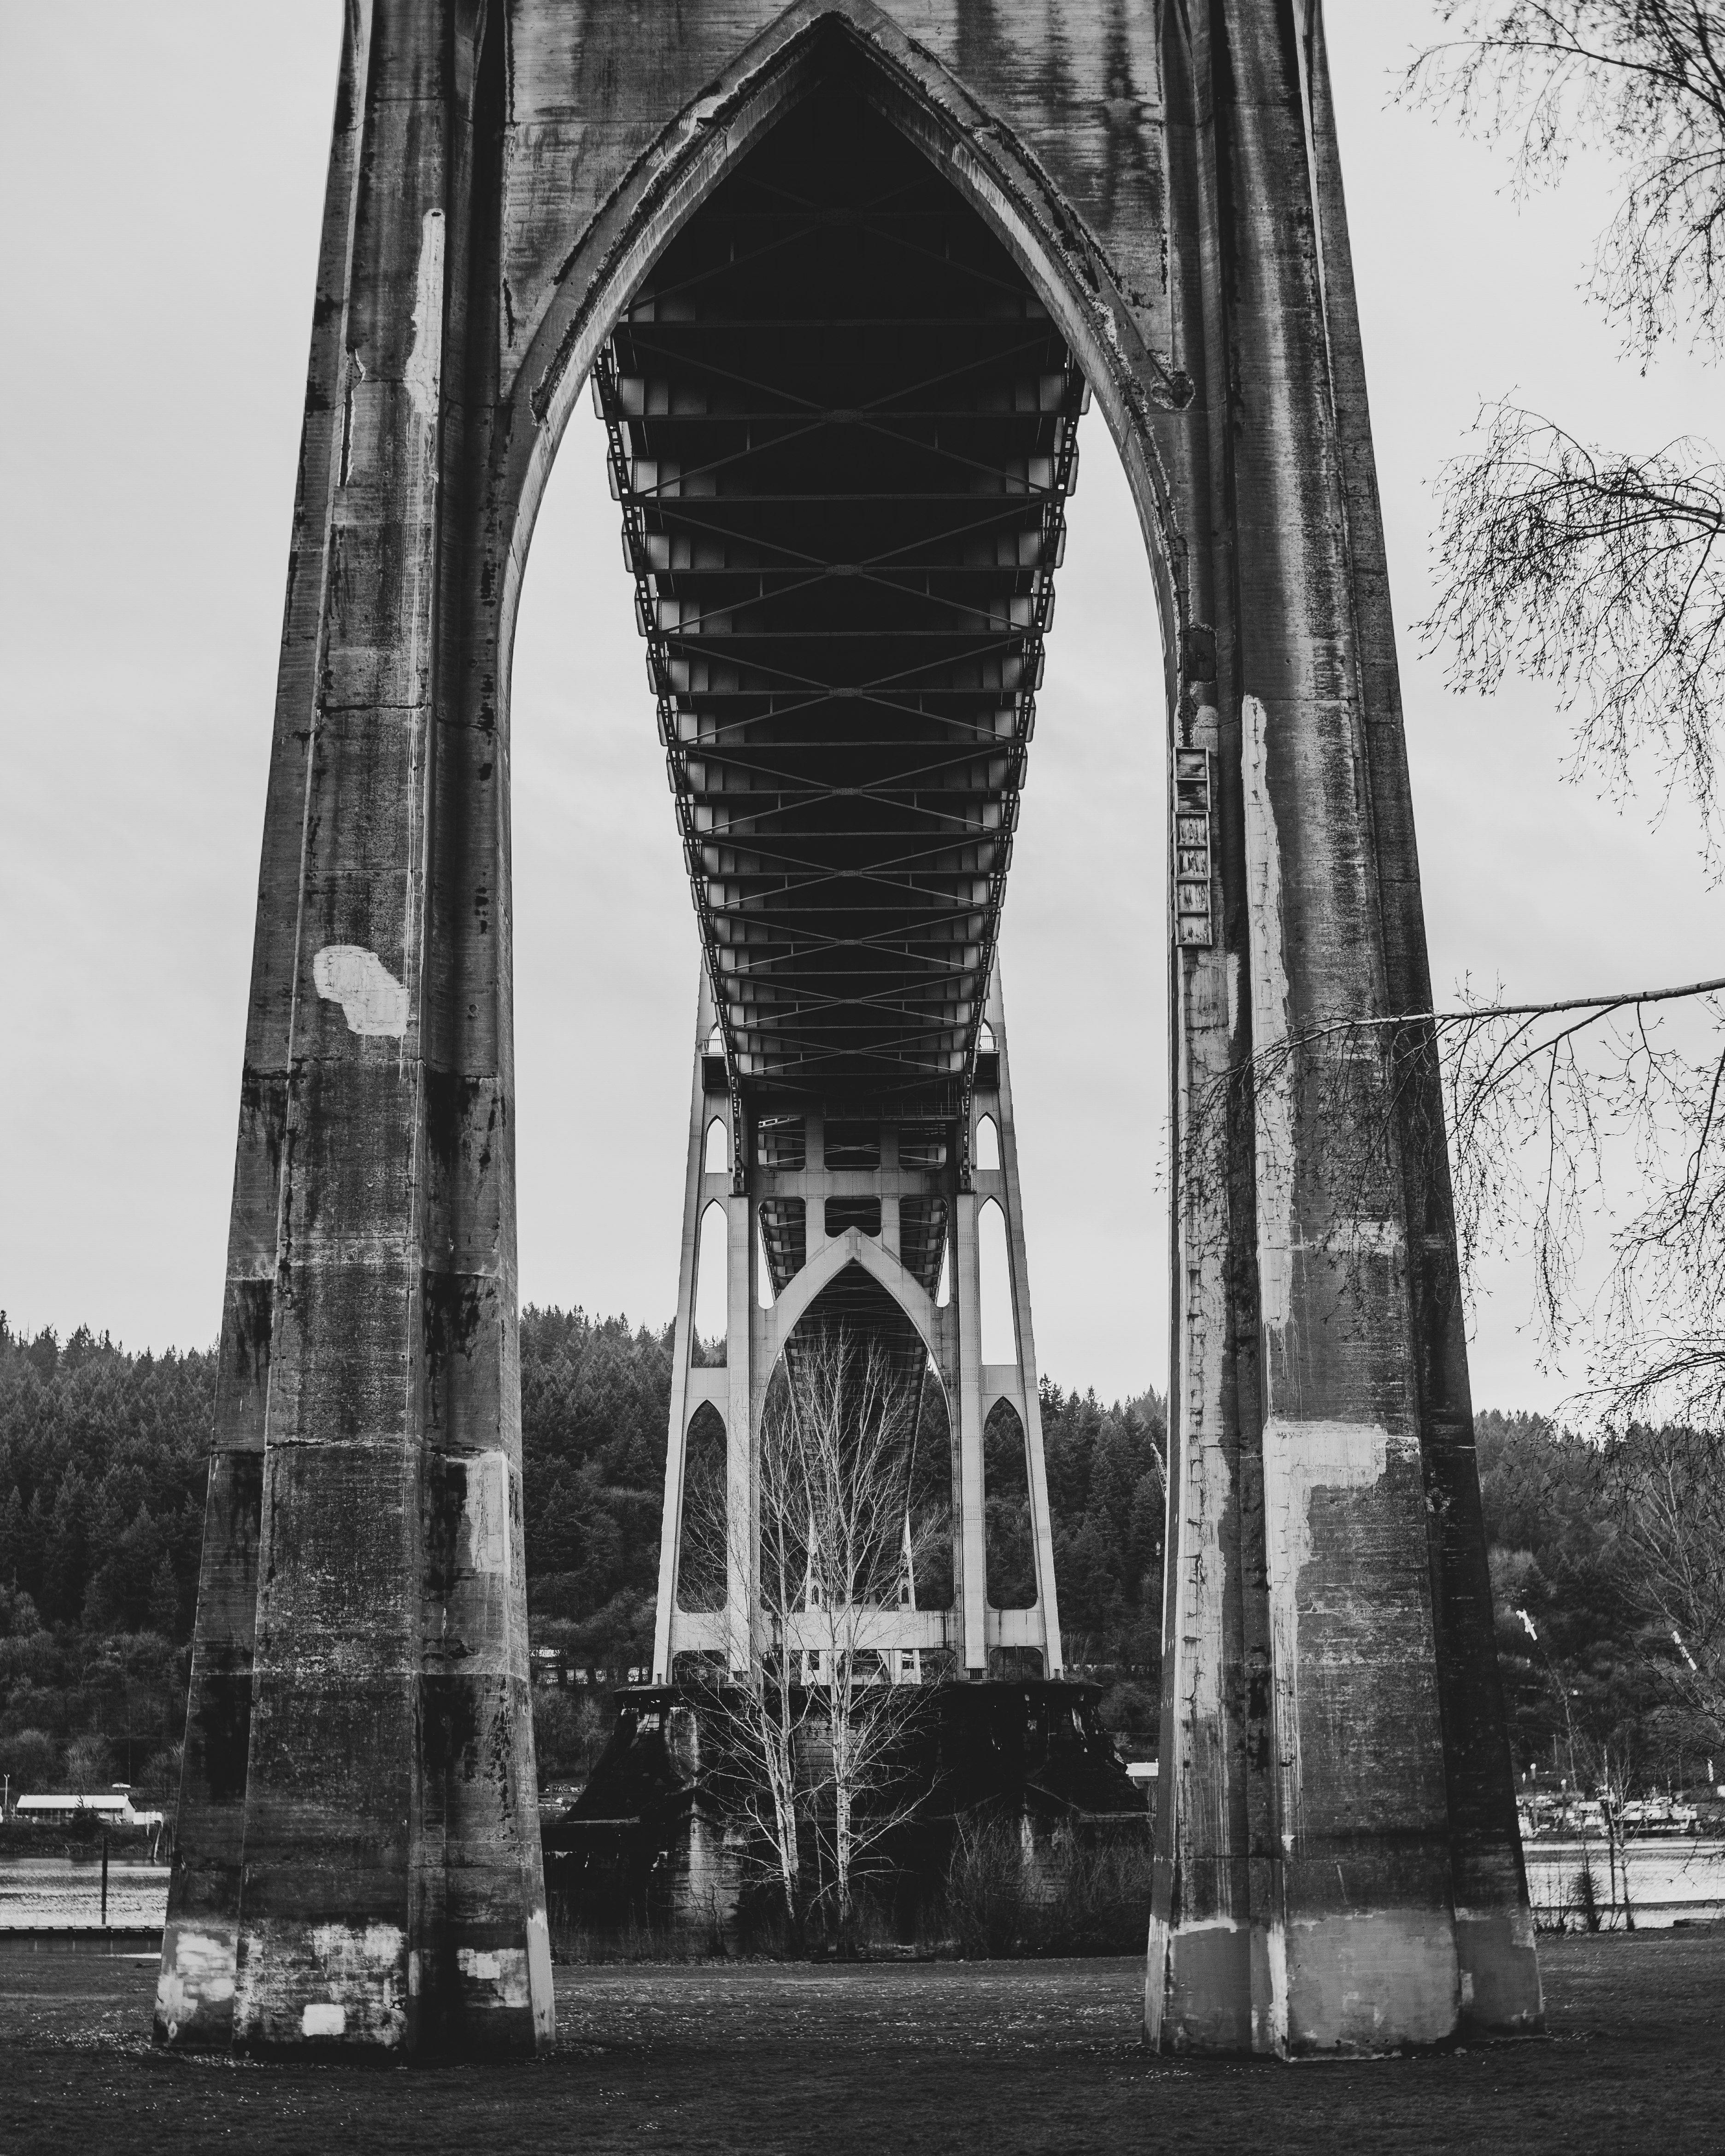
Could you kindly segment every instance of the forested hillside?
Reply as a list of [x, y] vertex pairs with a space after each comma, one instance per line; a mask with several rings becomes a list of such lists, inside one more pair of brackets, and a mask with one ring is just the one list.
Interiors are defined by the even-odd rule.
[[1534, 1416], [1482, 1413], [1475, 1422], [1488, 1537], [1499, 1660], [1517, 1768], [1532, 1765], [1589, 1784], [1604, 1776], [1630, 1787], [1681, 1786], [1725, 1776], [1725, 1442], [1717, 1433], [1639, 1429], [1601, 1448]]
[[[183, 1709], [214, 1386], [213, 1353], [131, 1354], [83, 1327], [62, 1345], [51, 1332], [20, 1339], [0, 1320], [0, 1768], [28, 1788], [120, 1778], [164, 1789], [172, 1779]], [[1501, 1649], [1518, 1763], [1604, 1760], [1635, 1778], [1691, 1779], [1712, 1726], [1669, 1681], [1674, 1652], [1625, 1580], [1620, 1528], [1599, 1450], [1535, 1418], [1481, 1415], [1478, 1429]], [[615, 1674], [649, 1660], [670, 1368], [670, 1332], [532, 1307], [522, 1317], [524, 1486], [530, 1608], [535, 1642]], [[1143, 1726], [1158, 1678], [1165, 1418], [1155, 1395], [1110, 1407], [1045, 1382], [1041, 1403], [1056, 1566], [1069, 1660], [1133, 1687], [1118, 1697], [1121, 1717]], [[1030, 1599], [1021, 1455], [1015, 1431], [993, 1424], [988, 1443], [990, 1594], [1004, 1604]], [[927, 1388], [919, 1445], [938, 1460], [948, 1443], [938, 1388]], [[951, 1585], [934, 1569], [918, 1597], [937, 1607]]]

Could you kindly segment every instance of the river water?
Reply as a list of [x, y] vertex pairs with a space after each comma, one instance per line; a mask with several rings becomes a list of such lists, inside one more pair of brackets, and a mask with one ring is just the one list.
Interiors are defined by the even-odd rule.
[[[1658, 1928], [1682, 1919], [1725, 1916], [1725, 1840], [1649, 1837], [1627, 1845], [1627, 1913], [1638, 1928]], [[59, 1857], [0, 1862], [0, 1932], [44, 1927], [96, 1928], [100, 1923], [100, 1865]], [[1614, 1929], [1625, 1927], [1623, 1859], [1615, 1886], [1608, 1850], [1603, 1840], [1540, 1840], [1525, 1844], [1530, 1894], [1538, 1921], [1547, 1926], [1565, 1913], [1568, 1928], [1582, 1928], [1577, 1877], [1585, 1861], [1591, 1866], [1602, 1922]], [[110, 1927], [141, 1929], [160, 1927], [165, 1917], [169, 1871], [165, 1866], [111, 1862], [109, 1877], [108, 1921]]]
[[[0, 1932], [36, 1928], [99, 1928], [101, 1920], [101, 1863], [52, 1857], [0, 1862]], [[142, 1929], [159, 1928], [165, 1920], [169, 1874], [167, 1866], [110, 1861], [107, 1911], [110, 1928]]]
[[1725, 1840], [1685, 1836], [1650, 1836], [1630, 1840], [1618, 1854], [1615, 1879], [1610, 1852], [1604, 1839], [1533, 1840], [1523, 1844], [1530, 1896], [1538, 1922], [1553, 1925], [1563, 1913], [1571, 1929], [1583, 1927], [1578, 1876], [1585, 1866], [1591, 1870], [1601, 1922], [1609, 1928], [1669, 1927], [1673, 1922], [1725, 1916]]

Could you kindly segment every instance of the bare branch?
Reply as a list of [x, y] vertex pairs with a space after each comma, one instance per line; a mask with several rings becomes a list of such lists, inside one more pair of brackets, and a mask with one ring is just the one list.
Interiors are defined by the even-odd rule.
[[[1315, 1022], [1259, 1050], [1194, 1103], [1183, 1152], [1187, 1174], [1200, 1174], [1229, 1116], [1250, 1120], [1265, 1173], [1288, 1172], [1268, 1159], [1299, 1125], [1317, 1131], [1325, 1190], [1320, 1214], [1343, 1224], [1337, 1237], [1354, 1236], [1401, 1186], [1409, 1146], [1425, 1187], [1449, 1190], [1464, 1281], [1490, 1255], [1525, 1255], [1534, 1268], [1539, 1339], [1553, 1354], [1589, 1343], [1584, 1393], [1593, 1416], [1609, 1427], [1661, 1414], [1703, 1424], [1725, 1420], [1725, 980], [1536, 1004], [1466, 1000], [1460, 1007], [1385, 1018]], [[1589, 1229], [1604, 1230], [1600, 1286], [1582, 1292]], [[1341, 1291], [1357, 1254], [1341, 1242], [1329, 1252]]]
[[1685, 327], [1699, 340], [1717, 341], [1725, 331], [1722, 260], [1725, 260], [1725, 10], [1704, 0], [1445, 0], [1440, 14], [1454, 35], [1419, 54], [1404, 75], [1401, 94], [1411, 102], [1452, 105], [1474, 132], [1511, 146], [1518, 186], [1555, 182], [1578, 143], [1594, 143], [1615, 159], [1623, 173], [1624, 193], [1595, 254], [1589, 284], [1594, 297], [1641, 352]]
[[1420, 628], [1429, 649], [1449, 644], [1450, 685], [1491, 691], [1512, 668], [1553, 683], [1566, 707], [1585, 704], [1576, 743], [1579, 760], [1597, 757], [1625, 785], [1633, 757], [1650, 751], [1667, 783], [1681, 783], [1708, 819], [1714, 807], [1716, 717], [1725, 704], [1725, 471], [1707, 444], [1681, 439], [1640, 460], [1593, 449], [1541, 416], [1505, 402], [1482, 408], [1476, 434], [1481, 446], [1448, 463], [1438, 480], [1438, 603]]
[[1725, 1437], [1716, 1432], [1668, 1427], [1633, 1430], [1607, 1447], [1601, 1468], [1611, 1537], [1608, 1556], [1616, 1586], [1648, 1627], [1647, 1655], [1666, 1692], [1710, 1724], [1713, 1741], [1725, 1741]]
[[[711, 1708], [726, 1730], [736, 1799], [754, 1826], [793, 1935], [824, 1898], [842, 1927], [851, 1917], [856, 1870], [872, 1848], [901, 1825], [913, 1801], [900, 1768], [901, 1743], [920, 1695], [897, 1653], [875, 1645], [883, 1613], [898, 1611], [905, 1584], [926, 1565], [939, 1527], [914, 1502], [914, 1445], [918, 1397], [877, 1339], [805, 1327], [770, 1386], [757, 1438], [753, 1519], [732, 1512], [723, 1473], [691, 1478], [685, 1512], [688, 1574], [701, 1578], [711, 1601], [738, 1580], [752, 1614], [742, 1661], [713, 1684]], [[822, 1861], [804, 1861], [805, 1841]]]

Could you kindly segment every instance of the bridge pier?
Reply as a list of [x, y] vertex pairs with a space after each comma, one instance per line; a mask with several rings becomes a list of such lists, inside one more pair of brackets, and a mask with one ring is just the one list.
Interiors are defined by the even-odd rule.
[[459, 578], [449, 502], [460, 504], [498, 306], [476, 165], [496, 152], [497, 51], [479, 51], [460, 5], [383, 5], [350, 11], [326, 216], [264, 856], [185, 1777], [156, 2015], [158, 2040], [183, 2048], [529, 2051], [551, 2034], [550, 1956], [540, 1869], [521, 1542], [506, 857], [495, 731], [475, 709], [449, 604]]
[[1180, 482], [1209, 548], [1194, 566], [1175, 737], [1177, 1231], [1165, 1676], [1157, 1885], [1147, 1987], [1147, 2031], [1162, 2048], [1308, 2054], [1379, 2051], [1538, 2027], [1542, 2008], [1493, 1648], [1440, 1101], [1430, 1029], [1399, 1019], [1432, 1009], [1382, 537], [1320, 10], [1239, 2], [1193, 28], [1189, 200], [1177, 251], [1206, 269], [1184, 352], [1195, 389], [1186, 414], [1158, 430], [1202, 441], [1211, 477]]

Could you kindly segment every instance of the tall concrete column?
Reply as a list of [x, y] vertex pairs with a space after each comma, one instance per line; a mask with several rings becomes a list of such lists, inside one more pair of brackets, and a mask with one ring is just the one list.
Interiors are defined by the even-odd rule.
[[999, 1148], [999, 1194], [1006, 1230], [1016, 1366], [1016, 1398], [1024, 1436], [1029, 1523], [1037, 1593], [1034, 1627], [1043, 1660], [1043, 1675], [1054, 1679], [1065, 1674], [1040, 1403], [1040, 1384], [1010, 1069], [999, 958], [997, 955], [991, 973], [986, 1013], [995, 1045], [997, 1085], [990, 1106], [997, 1122]]
[[[1431, 1142], [1445, 1120], [1434, 1040], [1409, 1033], [1397, 1038], [1399, 1077], [1396, 1098], [1412, 1320], [1412, 1357], [1424, 1445], [1439, 1687], [1451, 1827], [1451, 1881], [1461, 1986], [1470, 2018], [1486, 2026], [1525, 2025], [1539, 1996], [1494, 1633], [1446, 1147]], [[1307, 90], [1318, 227], [1332, 317], [1327, 355], [1337, 388], [1338, 486], [1346, 507], [1359, 635], [1358, 670], [1370, 783], [1385, 980], [1391, 1009], [1416, 1013], [1433, 1009], [1389, 583], [1322, 11], [1311, 13]]]
[[304, 743], [314, 703], [329, 554], [325, 544], [340, 467], [346, 287], [352, 236], [368, 38], [344, 40], [323, 225], [291, 556], [321, 570], [290, 580], [275, 707], [255, 925], [211, 1462], [206, 1504], [184, 1757], [157, 2015], [157, 2030], [167, 2040], [222, 2045], [231, 2036], [252, 1692], [264, 1435], [277, 1277], [278, 1223], [292, 1050], [300, 829], [305, 786]]
[[957, 1340], [957, 1397], [948, 1402], [956, 1425], [957, 1472], [954, 1494], [955, 1594], [959, 1620], [959, 1664], [966, 1677], [982, 1678], [987, 1669], [987, 1597], [983, 1383], [978, 1195], [973, 1190], [959, 1190], [953, 1200], [952, 1291]]
[[709, 1050], [716, 1018], [710, 983], [703, 966], [698, 990], [685, 1167], [685, 1190], [680, 1255], [678, 1296], [674, 1330], [671, 1389], [662, 1513], [653, 1671], [655, 1682], [669, 1682], [680, 1642], [676, 1635], [681, 1531], [686, 1482], [688, 1434], [691, 1419], [706, 1394], [694, 1366], [701, 1230], [710, 1193], [705, 1152], [709, 1123], [721, 1111], [724, 1095], [707, 1086]]
[[[210, 1812], [208, 1748], [193, 1762], [183, 1871], [166, 1943], [157, 2027], [165, 2041], [254, 2048], [529, 2050], [551, 2031], [549, 1950], [540, 1876], [521, 1533], [506, 828], [495, 750], [466, 706], [469, 657], [443, 615], [465, 567], [444, 544], [447, 498], [463, 495], [475, 429], [485, 432], [484, 363], [470, 346], [495, 254], [480, 175], [497, 155], [501, 48], [480, 40], [482, 10], [383, 0], [350, 13], [321, 280], [336, 335], [315, 352], [304, 465], [311, 475], [292, 575], [265, 858], [253, 1007], [285, 1008], [285, 1064], [279, 1093], [247, 1076], [239, 1181], [249, 1188], [247, 1119], [272, 1111], [277, 1197], [272, 1235], [245, 1212], [267, 1290], [230, 1296], [223, 1364], [256, 1363], [258, 1312], [270, 1315], [240, 1867], [231, 1866], [232, 1820]], [[201, 1666], [217, 1671], [222, 1604], [243, 1602], [245, 1529], [219, 1528], [209, 1563], [227, 1591], [200, 1612]], [[218, 1456], [255, 1426], [238, 1385], [225, 1394]], [[231, 1469], [212, 1495], [238, 1518]]]
[[[732, 1189], [726, 1199], [727, 1327], [726, 1372], [729, 1411], [726, 1417], [727, 1653], [733, 1672], [749, 1667], [753, 1630], [758, 1620], [759, 1499], [756, 1463], [758, 1446], [753, 1405], [751, 1349], [757, 1286], [757, 1236], [753, 1203], [747, 1189]], [[746, 1134], [732, 1132], [733, 1158], [740, 1159], [747, 1144]], [[747, 1183], [746, 1164], [739, 1178]]]
[[[1179, 746], [1214, 758], [1214, 822], [1234, 1050], [1266, 1058], [1255, 1086], [1215, 1088], [1214, 962], [1183, 951], [1181, 1081], [1186, 1209], [1177, 1287], [1179, 1454], [1170, 1538], [1169, 1713], [1159, 1883], [1147, 2001], [1152, 2034], [1164, 2044], [1300, 2052], [1440, 2041], [1472, 2011], [1501, 2027], [1537, 2024], [1540, 1999], [1524, 1898], [1500, 1869], [1490, 1922], [1457, 1900], [1455, 1794], [1442, 1693], [1430, 1519], [1435, 1446], [1416, 1342], [1429, 1316], [1414, 1297], [1404, 1144], [1378, 1043], [1424, 972], [1417, 927], [1401, 910], [1394, 972], [1386, 939], [1384, 886], [1413, 882], [1411, 828], [1378, 828], [1373, 796], [1394, 800], [1395, 776], [1373, 780], [1373, 698], [1384, 711], [1389, 631], [1374, 507], [1341, 444], [1364, 440], [1363, 409], [1354, 323], [1342, 268], [1339, 199], [1312, 184], [1333, 160], [1321, 39], [1312, 10], [1233, 0], [1193, 42], [1210, 97], [1197, 109], [1199, 254], [1212, 262], [1194, 371], [1229, 517], [1212, 559], [1215, 664], [1198, 637]], [[1190, 1183], [1207, 1154], [1231, 1182], [1230, 1214], [1209, 1229]], [[1250, 1210], [1239, 1202], [1240, 1139], [1251, 1131]], [[1221, 1394], [1231, 1363], [1237, 1433]], [[1219, 1448], [1206, 1435], [1213, 1407], [1224, 1426]]]

